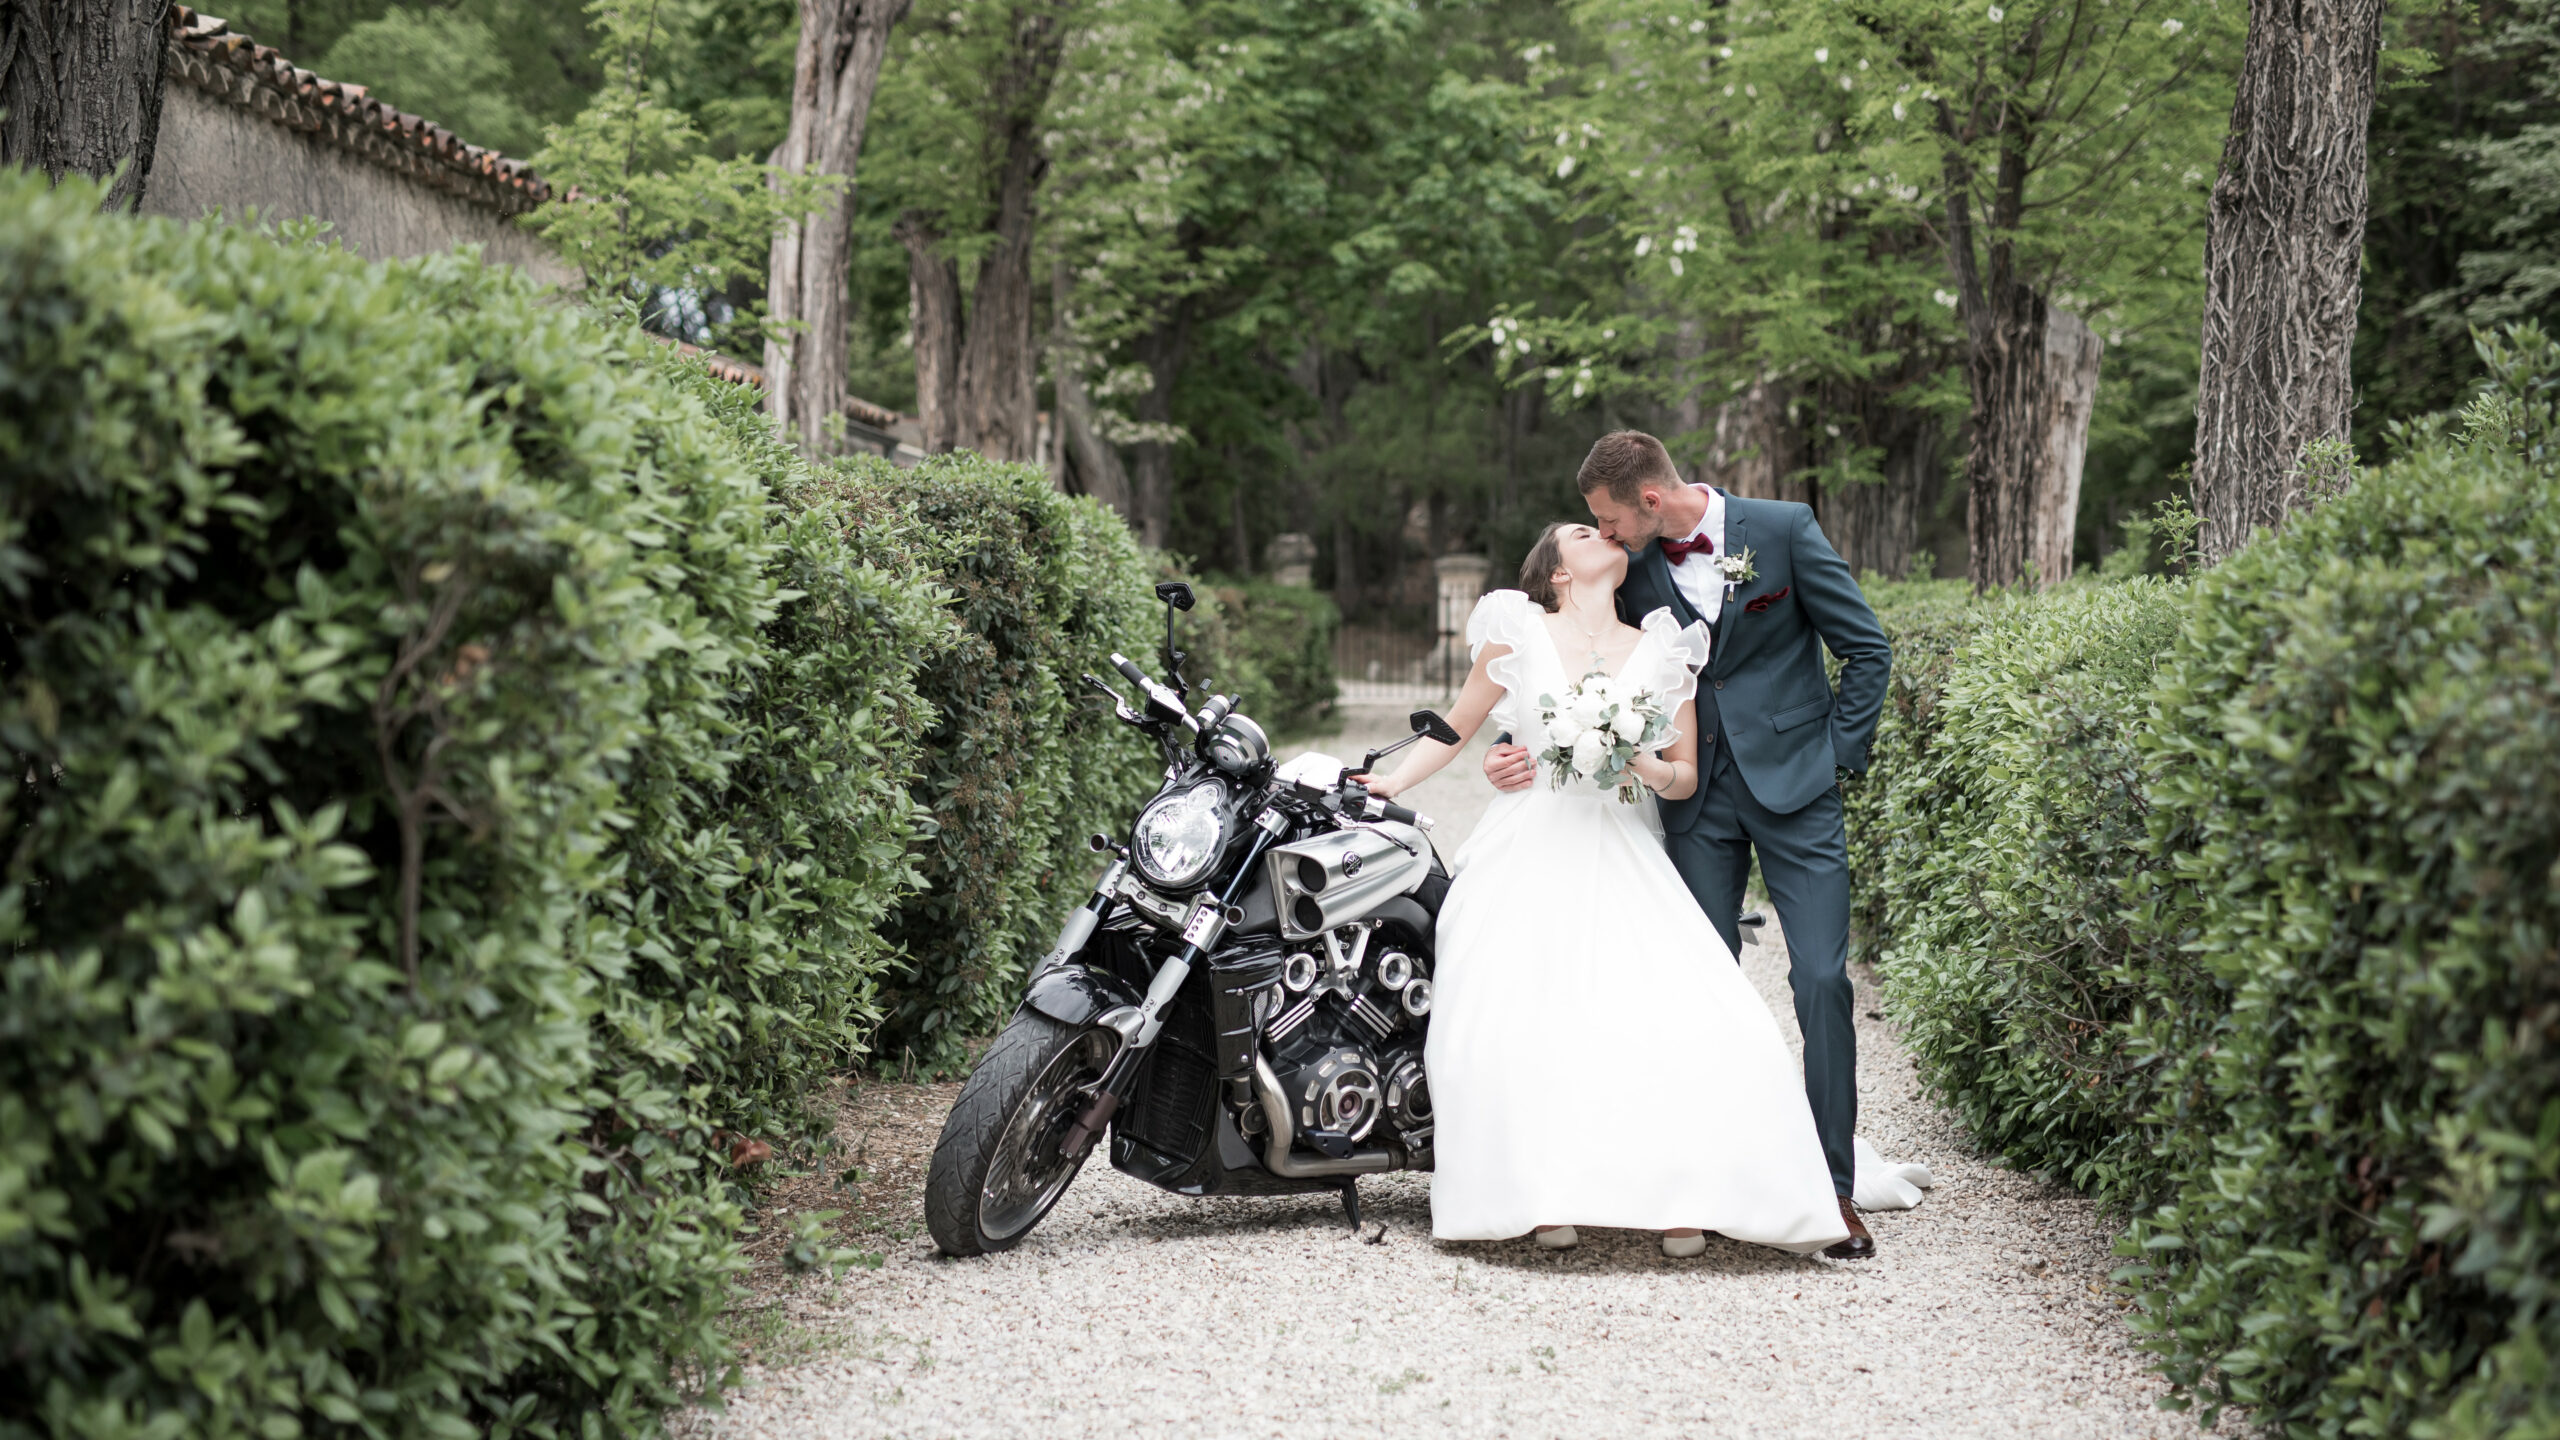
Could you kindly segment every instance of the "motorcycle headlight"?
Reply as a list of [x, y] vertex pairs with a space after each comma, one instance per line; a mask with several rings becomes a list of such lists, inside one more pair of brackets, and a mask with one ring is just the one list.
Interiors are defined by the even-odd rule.
[[1223, 848], [1225, 829], [1222, 816], [1225, 788], [1213, 781], [1159, 796], [1142, 811], [1135, 828], [1131, 855], [1142, 877], [1160, 889], [1179, 892], [1201, 883], [1215, 868]]

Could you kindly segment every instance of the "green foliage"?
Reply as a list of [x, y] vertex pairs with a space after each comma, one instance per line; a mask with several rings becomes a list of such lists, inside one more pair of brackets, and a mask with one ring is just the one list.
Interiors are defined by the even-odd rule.
[[[614, 1067], [628, 1073], [653, 1064], [689, 1107], [726, 1132], [823, 1146], [826, 1120], [804, 1102], [809, 1091], [861, 1058], [879, 1019], [874, 980], [892, 956], [878, 929], [895, 902], [923, 881], [909, 853], [934, 827], [910, 791], [921, 775], [924, 736], [937, 718], [915, 683], [919, 666], [950, 652], [956, 639], [936, 587], [859, 530], [860, 511], [822, 482], [774, 432], [753, 393], [649, 344], [642, 354], [713, 418], [723, 443], [778, 502], [765, 513], [766, 581], [780, 587], [750, 663], [731, 677], [693, 753], [718, 763], [660, 770], [625, 787], [641, 820], [623, 840], [632, 863], [619, 893], [634, 924], [628, 1008], [603, 1026], [630, 1053]], [[664, 728], [674, 697], [660, 696], [651, 707]], [[687, 549], [704, 543], [700, 526], [686, 526]]]
[[2172, 1378], [2303, 1434], [2408, 1433], [2479, 1434], [2551, 1433], [2560, 1420], [2560, 1384], [2543, 1365], [2556, 1336], [2546, 1290], [2560, 1240], [2550, 1205], [2560, 1084], [2551, 1044], [2560, 1026], [2560, 436], [2560, 350], [2532, 330], [2482, 349], [2493, 387], [2450, 434], [2439, 424], [2407, 456], [2201, 578], [2191, 621], [2162, 666], [2149, 759], [2153, 849], [2175, 876], [2156, 887], [2135, 919], [2163, 946], [2127, 1044], [2137, 1062], [2157, 1068], [2159, 1148], [2169, 1202], [2136, 1226], [2147, 1326]]
[[[1165, 461], [1173, 482], [1137, 497], [1177, 550], [1249, 574], [1273, 532], [1308, 531], [1328, 550], [1322, 565], [1349, 608], [1367, 610], [1409, 559], [1402, 526], [1417, 502], [1437, 514], [1441, 548], [1517, 544], [1575, 498], [1565, 478], [1595, 429], [1580, 417], [1553, 434], [1535, 398], [1506, 398], [1483, 352], [1451, 364], [1442, 341], [1490, 295], [1543, 286], [1565, 237], [1547, 187], [1524, 162], [1520, 38], [1571, 30], [1552, 5], [1324, 0], [1168, 5], [1159, 0], [1086, 0], [1064, 7], [972, 0], [903, 23], [894, 34], [864, 159], [855, 282], [865, 312], [856, 344], [857, 389], [887, 402], [912, 393], [907, 255], [893, 233], [901, 219], [925, 223], [966, 280], [995, 242], [991, 177], [1017, 109], [1046, 137], [1032, 273], [1047, 304], [1038, 331], [1047, 369], [1084, 375], [1104, 437]], [[1033, 63], [1048, 37], [1064, 33], [1053, 76]]]
[[540, 126], [511, 96], [509, 65], [492, 30], [481, 21], [456, 11], [392, 6], [379, 17], [355, 25], [336, 41], [313, 68], [329, 79], [364, 84], [381, 100], [433, 119], [470, 142], [523, 157], [541, 144]]
[[88, 187], [10, 178], [0, 210], [1, 730], [13, 776], [0, 910], [0, 1434], [626, 1433], [726, 1370], [717, 1318], [738, 1261], [729, 1136], [810, 1134], [801, 1093], [856, 1050], [881, 952], [872, 923], [908, 884], [915, 743], [929, 717], [907, 674], [946, 634], [929, 590], [845, 552], [842, 519], [737, 405], [630, 330], [607, 331], [465, 255], [382, 267], [228, 228], [100, 219]]
[[1876, 777], [1850, 795], [1863, 950], [1878, 959], [1930, 1082], [1996, 1154], [2066, 1176], [2136, 1213], [2124, 1245], [2148, 1343], [2186, 1397], [2248, 1405], [2269, 1428], [2294, 1436], [2560, 1434], [2549, 1281], [2560, 1247], [2553, 1193], [2560, 1121], [2560, 696], [2560, 350], [2532, 329], [2481, 348], [2494, 388], [2459, 419], [2411, 426], [2403, 457], [2200, 577], [2104, 583], [1968, 603], [1915, 588], [1882, 598], [1900, 649]]
[[1213, 670], [1203, 672], [1221, 693], [1243, 693], [1242, 710], [1275, 735], [1319, 722], [1331, 711], [1337, 695], [1333, 649], [1341, 618], [1332, 598], [1324, 592], [1263, 581], [1217, 582], [1209, 591], [1223, 615], [1231, 679]]
[[667, 101], [668, 82], [654, 71], [668, 40], [655, 7], [624, 0], [595, 0], [588, 6], [606, 63], [604, 84], [573, 122], [553, 128], [532, 163], [563, 198], [524, 217], [522, 224], [550, 238], [598, 297], [621, 297], [653, 313], [661, 327], [699, 344], [759, 354], [763, 337], [761, 285], [774, 235], [783, 225], [822, 206], [842, 177], [794, 175], [755, 159], [714, 155], [690, 116]]
[[2469, 163], [2475, 203], [2488, 221], [2483, 245], [2461, 256], [2459, 293], [2439, 299], [2460, 302], [2461, 315], [2474, 325], [2560, 318], [2560, 248], [2550, 240], [2554, 218], [2560, 218], [2560, 4], [2550, 0], [2521, 0], [2480, 48], [2520, 69], [2521, 91], [2497, 107], [2514, 127], [2510, 134], [2460, 134], [2443, 145]]
[[[1805, 1], [1758, 9], [1703, 9], [1673, 0], [1581, 0], [1573, 13], [1594, 44], [1583, 54], [1532, 45], [1530, 81], [1544, 89], [1539, 159], [1572, 194], [1587, 237], [1580, 258], [1614, 278], [1587, 309], [1561, 314], [1507, 302], [1490, 328], [1506, 371], [1570, 401], [1617, 393], [1700, 410], [1752, 385], [1785, 378], [1807, 449], [1802, 475], [1828, 487], [1881, 482], [1896, 450], [1928, 450], [1965, 418], [1964, 357], [1965, 274], [2010, 274], [2088, 321], [2114, 350], [2137, 347], [2148, 384], [2107, 389], [2099, 438], [2132, 450], [2129, 421], [2144, 410], [2190, 410], [2204, 210], [2245, 16], [2233, 7], [2150, 0], [2099, 8], [2041, 0], [1951, 7], [1937, 0]], [[1674, 444], [1702, 456], [1714, 437], [1702, 431]]]
[[2002, 592], [1979, 597], [1964, 580], [1887, 581], [1870, 574], [1861, 582], [1894, 650], [1888, 689], [1866, 774], [1845, 777], [1841, 785], [1853, 880], [1851, 942], [1856, 958], [1878, 964], [1904, 910], [1901, 877], [1926, 859], [1927, 849], [1936, 842], [1936, 814], [1925, 805], [1905, 802], [1936, 764], [1946, 684], [1972, 638], [2010, 598]]
[[[407, 6], [384, 0], [237, 0], [220, 8], [233, 30], [279, 48], [288, 59], [331, 79], [366, 84], [392, 103], [454, 129], [475, 144], [502, 145], [472, 126], [522, 115], [528, 123], [509, 152], [523, 159], [540, 143], [540, 125], [570, 119], [599, 80], [592, 68], [592, 39], [580, 7], [543, 0], [443, 0]], [[339, 47], [358, 31], [370, 31], [366, 38]]]
[[1917, 676], [1896, 686], [1897, 718], [1925, 704], [1923, 726], [1898, 725], [1893, 777], [1880, 802], [1863, 810], [1861, 846], [1890, 878], [1870, 887], [1891, 944], [1881, 972], [1925, 1079], [1990, 1150], [2024, 1164], [2054, 1168], [2081, 1186], [2109, 1193], [2118, 1144], [2140, 1142], [2126, 1122], [2140, 1088], [2110, 1029], [2134, 1003], [2122, 971], [2139, 944], [2125, 924], [2124, 884], [2143, 869], [2140, 736], [2154, 660], [2175, 631], [2178, 592], [2171, 582], [2142, 579], [1938, 612], [1962, 617], [1963, 649], [1931, 657], [1927, 641], [1949, 634], [1897, 615], [1898, 662], [1908, 634], [1922, 652]]
[[935, 579], [957, 635], [924, 661], [916, 686], [936, 712], [915, 794], [935, 825], [915, 854], [923, 886], [885, 919], [881, 932], [904, 956], [885, 984], [886, 1027], [877, 1048], [937, 1069], [965, 1069], [968, 1041], [994, 1032], [1016, 1001], [1024, 964], [1045, 950], [1067, 903], [1092, 868], [1084, 836], [1123, 825], [1157, 779], [1153, 747], [1085, 697], [1082, 673], [1111, 674], [1107, 658], [1115, 649], [1154, 669], [1162, 614], [1151, 598], [1156, 568], [1117, 516], [1091, 502], [1059, 496], [1037, 469], [989, 462], [963, 451], [905, 472], [866, 456], [816, 475], [810, 483], [850, 528], [849, 541], [886, 568]]

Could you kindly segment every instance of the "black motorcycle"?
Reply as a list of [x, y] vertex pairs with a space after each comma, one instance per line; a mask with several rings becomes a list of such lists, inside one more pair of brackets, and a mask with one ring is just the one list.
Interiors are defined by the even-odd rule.
[[964, 1257], [1012, 1248], [1056, 1205], [1106, 1131], [1114, 1168], [1172, 1192], [1195, 1196], [1339, 1191], [1352, 1224], [1359, 1224], [1358, 1175], [1432, 1168], [1432, 1105], [1424, 1065], [1437, 911], [1450, 883], [1417, 813], [1371, 796], [1357, 777], [1422, 736], [1456, 745], [1458, 736], [1436, 712], [1414, 712], [1413, 735], [1348, 767], [1316, 756], [1276, 766], [1264, 731], [1223, 695], [1190, 712], [1173, 618], [1195, 602], [1187, 585], [1157, 585], [1166, 606], [1165, 685], [1115, 653], [1135, 700], [1088, 674], [1122, 721], [1154, 737], [1167, 759], [1163, 785], [1139, 813], [1126, 846], [1095, 835], [1093, 849], [1110, 857], [1094, 890], [1035, 969], [1018, 1012], [982, 1058], [943, 1127], [926, 1182], [927, 1225], [942, 1252]]

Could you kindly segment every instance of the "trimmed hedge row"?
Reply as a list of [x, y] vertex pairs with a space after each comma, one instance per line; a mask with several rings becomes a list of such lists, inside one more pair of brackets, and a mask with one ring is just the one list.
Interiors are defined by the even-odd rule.
[[1890, 721], [1872, 774], [1889, 780], [1855, 787], [1851, 802], [1855, 865], [1891, 879], [1860, 887], [1866, 935], [1892, 937], [1887, 974], [1924, 1080], [1992, 1150], [2035, 1159], [2084, 1187], [2109, 1189], [2127, 1132], [2124, 1101], [2131, 1068], [2109, 1031], [2136, 1003], [2120, 973], [2141, 943], [2127, 928], [2125, 884], [2144, 872], [2145, 812], [2139, 751], [2153, 661], [2176, 631], [2181, 585], [2148, 579], [1968, 603], [1963, 582], [1926, 582], [1921, 594], [1887, 597], [1898, 659]]
[[[823, 1143], [814, 1090], [887, 1034], [946, 1057], [995, 1015], [1092, 827], [1119, 821], [1151, 779], [1144, 748], [1073, 701], [1069, 683], [1111, 649], [1148, 653], [1157, 568], [1110, 515], [975, 457], [813, 471], [772, 438], [750, 395], [465, 255], [373, 266], [297, 237], [97, 215], [94, 186], [0, 176], [0, 732], [10, 768], [0, 915], [0, 1436], [624, 1434], [728, 1374], [721, 1323], [753, 1198], [735, 1167]], [[794, 1254], [829, 1255], [815, 1217], [801, 1217]]]
[[1080, 696], [1082, 673], [1112, 674], [1107, 657], [1116, 649], [1148, 665], [1162, 621], [1151, 591], [1157, 570], [1120, 520], [1105, 509], [1056, 494], [1036, 471], [961, 455], [934, 460], [909, 473], [867, 458], [813, 478], [812, 488], [844, 505], [863, 542], [936, 579], [957, 626], [957, 643], [922, 669], [917, 681], [938, 718], [924, 742], [917, 793], [935, 824], [916, 854], [920, 882], [883, 921], [882, 934], [900, 955], [886, 981], [887, 1024], [879, 1048], [938, 1071], [966, 1069], [968, 1040], [992, 1033], [1011, 1009], [1025, 965], [1046, 949], [1062, 914], [1061, 892], [1087, 880], [1094, 865], [1084, 840], [1094, 829], [1118, 827], [1155, 784], [1161, 759], [1141, 737]]
[[2087, 586], [1973, 602], [1935, 591], [1882, 596], [1905, 645], [1875, 779], [1852, 798], [1864, 939], [1932, 1084], [1996, 1154], [2068, 1177], [2133, 1214], [2122, 1248], [2146, 1340], [2181, 1393], [2212, 1411], [2236, 1402], [2285, 1435], [2560, 1435], [2560, 1322], [2547, 1303], [2560, 1260], [2560, 538], [2560, 349], [2530, 329], [2483, 346], [2494, 388], [2459, 419], [2414, 426], [2395, 462], [2360, 476], [2350, 491], [2194, 580]]
[[1331, 712], [1338, 695], [1332, 650], [1342, 621], [1331, 595], [1310, 588], [1286, 586], [1266, 581], [1218, 581], [1208, 591], [1224, 615], [1220, 654], [1208, 658], [1225, 664], [1205, 672], [1217, 678], [1220, 691], [1244, 695], [1244, 710], [1276, 736], [1321, 722]]

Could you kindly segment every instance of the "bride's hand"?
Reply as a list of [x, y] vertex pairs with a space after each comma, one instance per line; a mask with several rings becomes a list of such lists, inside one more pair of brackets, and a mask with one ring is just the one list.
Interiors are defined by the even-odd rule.
[[1629, 767], [1648, 789], [1658, 792], [1676, 783], [1678, 771], [1675, 763], [1666, 759], [1657, 751], [1639, 751]]
[[1402, 787], [1391, 777], [1361, 775], [1352, 777], [1361, 781], [1371, 796], [1380, 800], [1392, 800], [1400, 791]]

